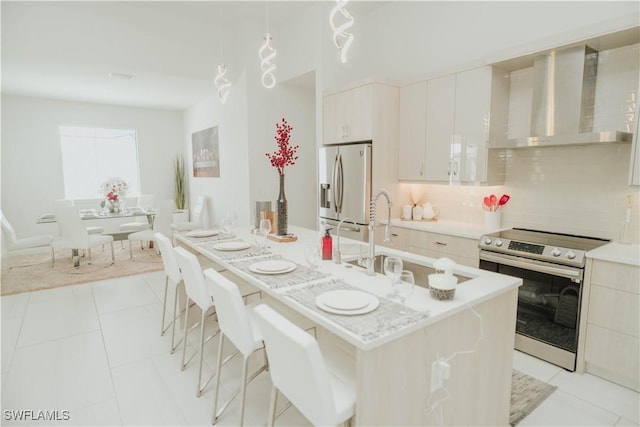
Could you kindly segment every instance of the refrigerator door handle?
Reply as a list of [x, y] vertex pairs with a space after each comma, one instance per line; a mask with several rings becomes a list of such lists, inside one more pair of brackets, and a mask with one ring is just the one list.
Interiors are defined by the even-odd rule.
[[339, 180], [338, 187], [340, 192], [339, 193], [338, 199], [339, 203], [338, 208], [338, 213], [342, 213], [343, 202], [344, 188], [344, 175], [342, 157], [339, 153], [338, 158], [338, 165], [339, 169], [338, 180]]
[[337, 199], [338, 187], [337, 183], [338, 179], [337, 175], [338, 173], [338, 155], [335, 156], [334, 163], [332, 172], [333, 200], [333, 208], [336, 213], [338, 213], [338, 204]]

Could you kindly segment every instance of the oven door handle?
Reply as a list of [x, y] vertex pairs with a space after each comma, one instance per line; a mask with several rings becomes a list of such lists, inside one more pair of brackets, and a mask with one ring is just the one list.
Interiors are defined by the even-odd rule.
[[583, 278], [583, 270], [569, 267], [565, 268], [534, 260], [504, 254], [496, 255], [490, 252], [484, 251], [480, 251], [479, 258], [482, 260], [519, 268], [525, 269], [557, 276], [568, 278], [577, 283], [581, 282]]

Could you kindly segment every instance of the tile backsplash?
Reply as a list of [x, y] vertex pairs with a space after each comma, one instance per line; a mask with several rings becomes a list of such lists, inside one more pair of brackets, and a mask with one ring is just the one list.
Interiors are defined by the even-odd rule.
[[628, 186], [628, 178], [631, 144], [617, 144], [509, 150], [506, 164], [505, 185], [495, 187], [473, 186], [457, 186], [422, 184], [401, 184], [403, 198], [398, 204], [410, 204], [412, 192], [416, 203], [428, 201], [440, 208], [440, 219], [483, 225], [484, 215], [481, 204], [484, 196], [494, 192], [498, 197], [505, 192], [512, 198], [502, 210], [502, 227], [520, 227], [598, 237], [617, 240], [626, 211], [626, 194], [632, 194], [631, 236], [634, 243], [640, 243], [640, 188]]

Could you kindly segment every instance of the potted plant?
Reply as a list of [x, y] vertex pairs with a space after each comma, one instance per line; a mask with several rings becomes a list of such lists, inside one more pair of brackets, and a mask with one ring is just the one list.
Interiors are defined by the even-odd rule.
[[184, 210], [185, 206], [186, 198], [186, 181], [184, 159], [182, 155], [178, 155], [175, 160], [174, 167], [174, 200], [176, 208], [180, 210]]

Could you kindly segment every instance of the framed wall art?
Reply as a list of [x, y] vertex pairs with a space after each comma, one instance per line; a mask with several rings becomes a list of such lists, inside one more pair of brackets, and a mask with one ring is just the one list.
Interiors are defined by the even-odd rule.
[[214, 126], [194, 133], [192, 133], [193, 173], [193, 177], [220, 177], [219, 152], [218, 126]]

